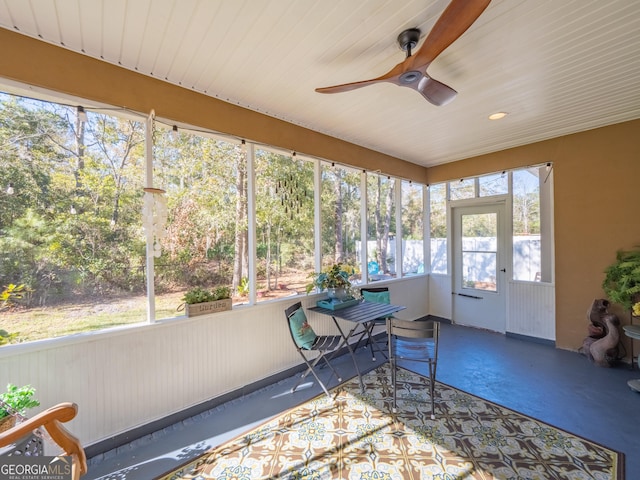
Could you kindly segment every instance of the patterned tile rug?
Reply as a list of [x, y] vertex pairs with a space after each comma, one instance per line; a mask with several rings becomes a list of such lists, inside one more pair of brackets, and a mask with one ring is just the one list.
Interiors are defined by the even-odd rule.
[[440, 480], [487, 479], [623, 479], [623, 454], [443, 384], [436, 383], [436, 419], [431, 421], [426, 378], [403, 370], [399, 376], [401, 384], [397, 414], [391, 413], [391, 393], [388, 363], [364, 375], [365, 393], [361, 395], [357, 377], [333, 389], [334, 404], [323, 394], [287, 412], [230, 442], [215, 448], [178, 469], [161, 477], [165, 480], [192, 479], [221, 479], [234, 480], [278, 478], [295, 479], [436, 479]]

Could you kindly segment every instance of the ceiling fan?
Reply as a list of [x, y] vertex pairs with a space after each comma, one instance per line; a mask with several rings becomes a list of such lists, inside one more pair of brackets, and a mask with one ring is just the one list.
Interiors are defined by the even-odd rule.
[[457, 39], [473, 24], [486, 8], [492, 0], [452, 0], [437, 21], [420, 48], [412, 56], [412, 50], [418, 43], [421, 31], [416, 28], [405, 30], [399, 35], [397, 40], [401, 48], [406, 51], [406, 58], [387, 73], [379, 77], [373, 79], [327, 87], [316, 88], [315, 91], [321, 93], [336, 93], [348, 91], [381, 82], [386, 82], [416, 90], [428, 101], [437, 106], [442, 106], [452, 101], [457, 94], [455, 90], [429, 76], [426, 71], [429, 66], [438, 56], [443, 51]]

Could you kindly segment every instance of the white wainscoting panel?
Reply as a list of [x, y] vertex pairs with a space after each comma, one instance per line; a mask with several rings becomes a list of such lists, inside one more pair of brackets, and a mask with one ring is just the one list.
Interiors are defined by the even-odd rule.
[[[10, 382], [19, 385], [30, 384], [35, 387], [42, 406], [31, 411], [31, 415], [60, 402], [69, 401], [78, 403], [79, 415], [68, 424], [69, 430], [79, 437], [85, 447], [240, 388], [300, 364], [301, 360], [293, 347], [285, 322], [284, 309], [298, 300], [305, 306], [313, 306], [318, 296], [300, 296], [250, 307], [236, 307], [231, 311], [196, 317], [172, 319], [149, 325], [144, 324], [4, 347], [0, 347], [0, 386]], [[387, 283], [393, 302], [407, 306], [401, 318], [416, 318], [428, 314], [427, 292], [428, 276], [417, 276]], [[316, 333], [335, 334], [336, 330], [330, 317], [310, 314], [309, 319]], [[341, 327], [348, 330], [351, 325], [344, 322]]]
[[509, 286], [507, 321], [507, 332], [526, 336], [555, 341], [555, 285], [546, 283], [518, 282], [511, 282]]
[[452, 320], [452, 307], [451, 292], [452, 278], [448, 275], [429, 275], [429, 314]]

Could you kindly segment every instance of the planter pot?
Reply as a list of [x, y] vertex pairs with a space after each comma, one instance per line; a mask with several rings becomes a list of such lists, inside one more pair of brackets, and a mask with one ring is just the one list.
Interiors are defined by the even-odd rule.
[[14, 427], [16, 423], [16, 418], [14, 415], [9, 415], [0, 419], [0, 433], [8, 430]]
[[331, 299], [342, 300], [346, 298], [347, 296], [347, 292], [345, 288], [343, 287], [339, 287], [337, 288], [329, 288], [327, 289], [329, 298]]
[[228, 298], [215, 301], [195, 304], [187, 304], [185, 307], [187, 317], [191, 317], [224, 311], [231, 310], [232, 308], [232, 299]]

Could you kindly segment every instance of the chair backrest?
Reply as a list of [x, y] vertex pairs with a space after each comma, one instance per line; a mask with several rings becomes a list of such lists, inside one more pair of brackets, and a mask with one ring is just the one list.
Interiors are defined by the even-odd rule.
[[291, 327], [290, 317], [298, 310], [302, 307], [301, 302], [297, 302], [286, 309], [285, 310], [285, 314], [287, 326], [290, 335], [293, 342], [297, 348], [301, 348], [296, 343], [294, 334]]
[[360, 289], [363, 299], [367, 301], [372, 301], [378, 303], [390, 303], [390, 298], [389, 291], [388, 287], [364, 287]]
[[400, 337], [409, 338], [432, 338], [437, 341], [439, 335], [439, 322], [435, 321], [419, 321], [403, 320], [395, 318], [389, 318], [387, 321], [388, 330], [389, 334]]
[[389, 289], [388, 287], [364, 287], [359, 290], [364, 291], [374, 293], [386, 292], [390, 290]]
[[292, 305], [285, 310], [285, 314], [287, 319], [288, 320], [290, 316], [302, 307], [301, 302], [296, 302], [296, 303]]
[[437, 361], [438, 355], [439, 334], [440, 324], [436, 321], [419, 321], [403, 320], [395, 318], [387, 318], [387, 330], [390, 342], [388, 346], [392, 347], [391, 337], [395, 337], [426, 340], [432, 349], [429, 355], [433, 361]]
[[289, 332], [294, 343], [298, 349], [312, 350], [318, 337], [308, 323], [306, 316], [302, 307], [301, 302], [297, 302], [285, 310], [285, 314]]

